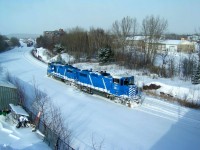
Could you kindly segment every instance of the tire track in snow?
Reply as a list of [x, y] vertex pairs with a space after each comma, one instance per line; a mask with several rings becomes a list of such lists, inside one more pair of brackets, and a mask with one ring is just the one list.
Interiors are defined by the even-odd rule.
[[195, 127], [196, 128], [200, 129], [200, 111], [192, 109], [177, 105], [167, 102], [160, 100], [155, 99], [147, 96], [145, 100], [141, 106], [137, 108], [139, 109], [138, 110], [163, 118], [173, 121], [182, 123], [186, 125]]

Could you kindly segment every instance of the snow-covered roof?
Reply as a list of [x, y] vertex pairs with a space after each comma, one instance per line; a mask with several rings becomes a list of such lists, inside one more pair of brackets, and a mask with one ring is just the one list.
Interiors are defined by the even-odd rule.
[[7, 81], [1, 80], [0, 81], [0, 86], [11, 88], [15, 88], [16, 90], [16, 87], [14, 85]]
[[165, 41], [161, 41], [160, 43], [168, 45], [180, 45], [178, 44], [187, 45], [191, 45], [195, 44], [187, 40], [163, 40]]
[[126, 78], [132, 77], [133, 76], [123, 75], [112, 75], [112, 77], [117, 79]]
[[181, 43], [181, 40], [165, 40], [161, 42], [160, 43], [168, 45], [177, 45]]
[[15, 113], [16, 114], [26, 116], [28, 117], [29, 115], [21, 106], [17, 105], [18, 106], [11, 104], [9, 104], [11, 108]]
[[132, 37], [127, 37], [126, 40], [133, 40], [137, 41], [140, 40], [144, 40], [145, 38], [145, 36], [130, 36]]
[[[169, 45], [177, 45], [182, 44], [185, 45], [183, 44], [188, 45], [192, 45], [193, 43], [187, 40], [160, 40], [159, 43]], [[136, 36], [132, 37], [127, 37], [126, 40], [129, 41], [133, 41], [131, 40], [137, 41], [146, 39], [145, 38], [145, 36]]]

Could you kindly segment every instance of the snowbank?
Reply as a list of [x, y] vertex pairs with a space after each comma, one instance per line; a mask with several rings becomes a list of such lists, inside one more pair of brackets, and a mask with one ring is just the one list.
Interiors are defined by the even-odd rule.
[[192, 85], [189, 87], [180, 86], [170, 85], [165, 83], [157, 82], [150, 82], [144, 85], [156, 84], [154, 85], [159, 85], [162, 87], [154, 91], [156, 92], [156, 93], [160, 95], [162, 93], [166, 94], [172, 97], [180, 99], [185, 100], [199, 104], [200, 104], [200, 86], [198, 85]]
[[[61, 53], [63, 54], [60, 54], [62, 60], [66, 63], [74, 62], [75, 60], [76, 59], [72, 56], [66, 53]], [[48, 60], [48, 62], [59, 61], [58, 59], [58, 55], [57, 55], [52, 58]]]
[[11, 149], [9, 150], [16, 149], [35, 149], [50, 150], [50, 148], [39, 138], [35, 132], [32, 132], [30, 127], [28, 128], [19, 128], [19, 129], [15, 127], [17, 125], [10, 122], [6, 122], [5, 116], [0, 115], [0, 149]]
[[[36, 51], [35, 56], [39, 58], [45, 62], [47, 63], [49, 62], [56, 61], [60, 61], [66, 63], [74, 62], [75, 60], [76, 59], [72, 56], [66, 53], [64, 53], [60, 54], [61, 58], [57, 58], [60, 56], [57, 55], [53, 57], [51, 57], [51, 55], [49, 51], [47, 49], [40, 47], [41, 48], [37, 48]], [[59, 60], [60, 59], [62, 60]]]
[[44, 62], [48, 62], [50, 58], [50, 54], [47, 49], [45, 49], [41, 47], [42, 48], [37, 48], [36, 51], [35, 56], [42, 59]]
[[162, 92], [166, 94], [168, 94], [176, 98], [193, 102], [198, 103], [200, 104], [200, 85], [194, 85], [189, 81], [184, 81], [177, 78], [173, 79], [166, 79], [157, 77], [155, 78], [152, 77], [150, 73], [149, 77], [147, 74], [146, 76], [142, 75], [142, 73], [138, 71], [126, 69], [123, 67], [117, 65], [113, 65], [99, 66], [98, 63], [76, 63], [78, 64], [74, 64], [74, 66], [83, 69], [91, 69], [98, 71], [105, 71], [111, 73], [111, 75], [116, 76], [124, 76], [131, 75], [135, 76], [135, 82], [138, 87], [144, 87], [142, 86], [147, 85], [154, 84], [159, 85], [162, 87], [160, 89], [156, 90], [156, 93], [159, 94]]

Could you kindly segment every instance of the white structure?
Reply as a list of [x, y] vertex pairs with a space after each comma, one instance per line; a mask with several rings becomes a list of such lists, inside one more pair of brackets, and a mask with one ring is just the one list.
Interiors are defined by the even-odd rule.
[[[151, 43], [156, 45], [157, 46], [157, 50], [161, 52], [166, 50], [170, 52], [187, 52], [185, 53], [195, 52], [197, 48], [196, 43], [197, 42], [190, 41], [183, 39], [179, 40], [161, 40], [155, 43]], [[127, 37], [126, 39], [127, 43], [129, 46], [130, 47], [134, 46], [135, 47], [139, 50], [143, 50], [145, 47], [145, 37], [143, 36], [136, 36], [134, 37]]]

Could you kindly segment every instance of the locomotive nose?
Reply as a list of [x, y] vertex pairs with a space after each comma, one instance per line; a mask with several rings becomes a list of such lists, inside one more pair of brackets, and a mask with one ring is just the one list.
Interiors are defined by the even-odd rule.
[[136, 96], [137, 92], [136, 86], [134, 85], [130, 85], [129, 88], [129, 97], [131, 97], [131, 98]]

